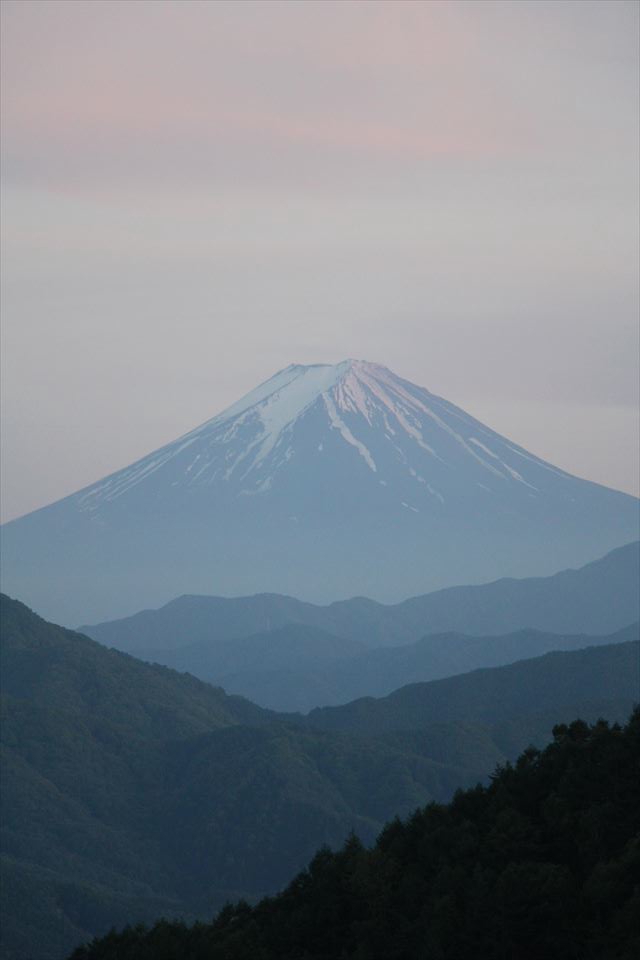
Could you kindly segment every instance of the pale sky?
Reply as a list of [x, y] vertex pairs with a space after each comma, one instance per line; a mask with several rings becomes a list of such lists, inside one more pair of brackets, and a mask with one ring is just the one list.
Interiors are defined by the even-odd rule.
[[241, 1], [5, 0], [2, 4], [2, 346], [3, 519], [10, 519], [78, 489], [186, 432], [289, 363], [337, 362], [349, 356], [379, 362], [459, 405], [495, 429], [566, 470], [629, 492], [638, 493], [638, 19], [637, 2], [582, 0], [521, 2], [364, 0]]

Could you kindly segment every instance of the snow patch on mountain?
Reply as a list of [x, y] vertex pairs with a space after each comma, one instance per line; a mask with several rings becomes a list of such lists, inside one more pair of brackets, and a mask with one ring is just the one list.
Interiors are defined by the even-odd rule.
[[373, 472], [377, 472], [377, 467], [369, 451], [364, 444], [357, 440], [346, 425], [339, 416], [334, 403], [327, 392], [322, 395], [328, 413], [332, 428], [337, 429], [346, 442], [355, 447]]
[[[327, 438], [336, 436], [356, 453], [386, 486], [389, 479], [398, 491], [396, 503], [405, 503], [396, 484], [404, 484], [402, 476], [419, 487], [421, 502], [432, 502], [432, 511], [449, 499], [450, 478], [468, 472], [471, 483], [495, 494], [511, 483], [525, 486], [537, 496], [540, 489], [528, 479], [529, 466], [542, 467], [563, 478], [567, 475], [514, 446], [448, 402], [421, 388], [399, 378], [384, 366], [349, 359], [335, 365], [290, 365], [234, 404], [179, 439], [80, 493], [76, 499], [80, 510], [92, 512], [101, 504], [111, 502], [166, 468], [168, 487], [224, 486], [233, 495], [272, 494], [277, 476], [294, 461], [300, 461], [299, 443], [308, 428], [302, 419], [313, 410], [316, 451], [328, 453]], [[323, 470], [328, 468], [332, 458], [326, 456]], [[487, 477], [483, 484], [477, 468]], [[511, 464], [515, 453], [521, 461]]]

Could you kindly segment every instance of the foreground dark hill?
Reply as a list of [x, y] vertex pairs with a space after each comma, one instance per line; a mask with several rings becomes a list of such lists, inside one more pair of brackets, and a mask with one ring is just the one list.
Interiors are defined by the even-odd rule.
[[118, 651], [106, 649], [83, 635], [44, 621], [22, 604], [3, 595], [0, 610], [2, 641], [1, 693], [18, 701], [33, 701], [43, 710], [61, 708], [69, 712], [90, 712], [95, 720], [129, 729], [131, 735], [147, 739], [174, 739], [240, 723], [258, 723], [269, 717], [269, 713], [242, 698], [227, 696], [224, 691], [203, 683], [190, 676], [156, 666], [152, 667]]
[[[483, 712], [483, 723], [470, 718], [381, 731], [380, 736], [319, 729], [301, 717], [280, 717], [166, 668], [147, 665], [40, 619], [20, 603], [2, 598], [2, 664], [2, 960], [54, 960], [78, 942], [116, 926], [160, 916], [207, 917], [228, 899], [255, 898], [281, 888], [322, 843], [338, 846], [353, 828], [369, 844], [390, 817], [407, 814], [424, 802], [448, 799], [457, 787], [475, 783], [530, 742], [546, 743], [551, 725], [538, 709], [535, 692], [519, 713], [512, 699], [506, 712], [484, 679], [482, 693], [496, 709]], [[562, 679], [545, 673], [545, 683], [555, 691], [544, 703], [557, 719], [571, 719], [582, 696], [579, 713], [588, 718], [625, 716], [633, 698], [634, 644], [574, 652], [560, 667], [586, 679], [582, 690], [572, 689], [569, 709]], [[598, 671], [583, 670], [579, 663], [602, 653]], [[467, 695], [471, 706], [478, 701], [472, 680]]]
[[272, 591], [318, 602], [365, 594], [387, 602], [462, 582], [479, 583], [503, 576], [534, 576], [585, 563], [639, 536], [639, 504], [635, 498], [569, 475], [506, 439], [447, 401], [377, 365], [349, 359], [336, 365], [290, 366], [202, 426], [82, 491], [6, 525], [2, 537], [4, 590], [20, 596], [55, 620], [74, 624], [113, 618], [184, 593], [233, 595]]
[[147, 665], [41, 620], [20, 604], [7, 598], [2, 601], [3, 898], [3, 957], [55, 957], [79, 939], [117, 923], [162, 915], [205, 915], [232, 895], [256, 896], [283, 884], [321, 842], [340, 843], [352, 827], [371, 840], [387, 817], [408, 811], [427, 798], [447, 796], [457, 785], [480, 777], [503, 756], [486, 731], [450, 729], [434, 736], [448, 745], [446, 760], [430, 758], [430, 749], [371, 741], [367, 748], [344, 736], [303, 729], [280, 722], [265, 724], [266, 712], [184, 675]]
[[513, 767], [500, 769], [489, 787], [460, 792], [448, 806], [431, 805], [415, 813], [405, 824], [395, 820], [383, 830], [373, 850], [366, 850], [354, 836], [335, 854], [323, 848], [282, 894], [250, 908], [245, 902], [224, 908], [213, 924], [189, 928], [183, 924], [158, 923], [151, 931], [139, 928], [111, 935], [73, 953], [72, 960], [289, 960], [511, 960], [634, 960], [640, 952], [640, 890], [637, 883], [640, 869], [640, 715], [637, 711], [624, 729], [601, 722], [591, 727], [579, 720], [555, 727], [553, 743], [542, 752], [527, 750]]
[[[548, 578], [504, 580], [482, 586], [452, 588], [389, 607], [359, 598], [322, 607], [275, 595], [230, 599], [211, 597], [182, 597], [158, 610], [142, 612], [130, 618], [82, 628], [95, 639], [148, 660], [184, 670], [272, 709], [307, 711], [317, 706], [343, 703], [361, 696], [383, 696], [406, 683], [454, 675], [484, 666], [496, 666], [547, 652], [612, 642], [611, 632], [640, 619], [640, 544], [634, 542], [578, 570], [568, 570]], [[489, 636], [479, 636], [478, 623]], [[467, 630], [468, 637], [452, 631]]]

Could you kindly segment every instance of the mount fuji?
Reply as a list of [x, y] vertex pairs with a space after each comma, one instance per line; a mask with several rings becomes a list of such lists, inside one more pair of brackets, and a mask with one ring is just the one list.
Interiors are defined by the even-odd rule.
[[389, 602], [454, 584], [484, 582], [502, 576], [537, 576], [585, 563], [638, 536], [638, 501], [630, 496], [572, 476], [507, 440], [449, 402], [375, 364], [348, 359], [336, 365], [288, 366], [223, 412], [173, 442], [75, 494], [3, 526], [3, 589], [61, 623], [79, 623], [120, 616], [184, 593], [248, 594], [259, 592], [287, 593], [319, 603], [361, 594]]

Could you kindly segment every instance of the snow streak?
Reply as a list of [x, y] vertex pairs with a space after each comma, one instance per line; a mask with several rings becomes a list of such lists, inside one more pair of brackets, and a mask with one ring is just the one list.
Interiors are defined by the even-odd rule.
[[330, 437], [336, 437], [357, 452], [391, 497], [396, 489], [397, 502], [418, 510], [402, 498], [397, 484], [410, 483], [421, 503], [436, 500], [443, 505], [452, 485], [478, 486], [498, 495], [506, 483], [523, 485], [538, 494], [543, 470], [561, 482], [569, 476], [505, 440], [456, 407], [425, 389], [403, 381], [383, 366], [348, 359], [336, 365], [289, 366], [219, 414], [182, 437], [76, 495], [77, 507], [89, 512], [124, 495], [140, 484], [182, 488], [209, 485], [214, 491], [222, 485], [238, 494], [267, 494], [273, 490], [278, 474], [296, 464], [296, 469], [309, 469], [302, 451], [312, 449], [322, 454], [322, 469], [331, 469]]

